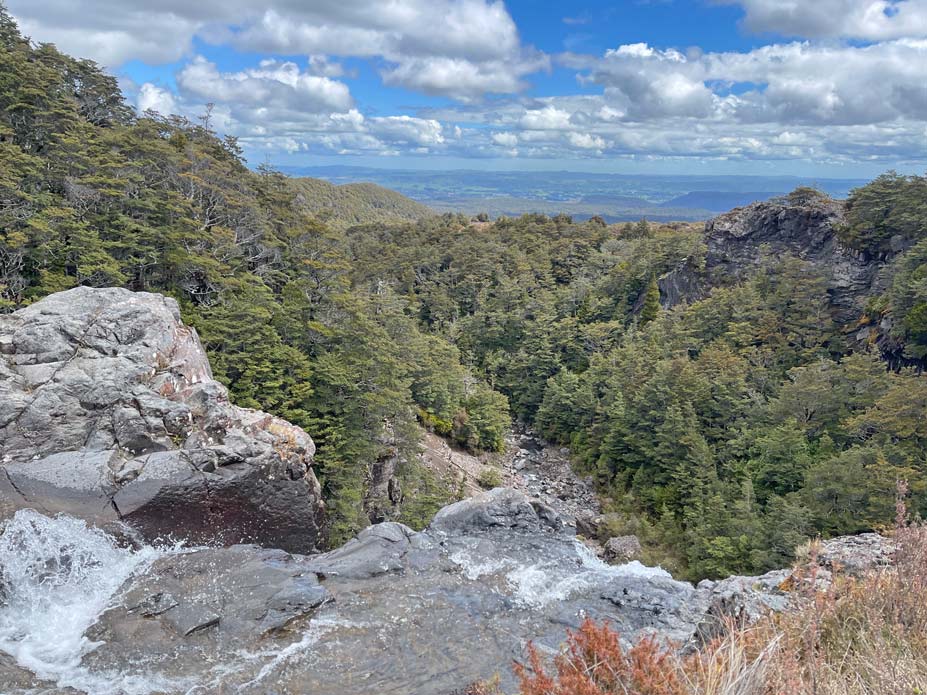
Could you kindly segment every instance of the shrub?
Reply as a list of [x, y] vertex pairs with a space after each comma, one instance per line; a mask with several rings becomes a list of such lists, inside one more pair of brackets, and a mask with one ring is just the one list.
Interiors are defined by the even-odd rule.
[[625, 652], [621, 647], [619, 636], [605, 623], [598, 625], [588, 618], [578, 631], [570, 633], [565, 651], [554, 660], [555, 675], [549, 675], [546, 671], [541, 657], [534, 645], [529, 645], [528, 654], [529, 668], [517, 663], [514, 670], [520, 681], [522, 695], [674, 695], [686, 695], [687, 691], [675, 663], [677, 659], [674, 653], [663, 648], [652, 638], [645, 638]]
[[491, 489], [499, 487], [503, 484], [503, 480], [501, 472], [497, 468], [491, 467], [484, 467], [480, 473], [478, 478], [478, 482], [481, 487], [485, 489]]

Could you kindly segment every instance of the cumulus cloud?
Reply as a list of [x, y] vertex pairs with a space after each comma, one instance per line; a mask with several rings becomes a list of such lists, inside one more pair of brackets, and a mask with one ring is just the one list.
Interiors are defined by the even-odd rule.
[[177, 114], [179, 110], [175, 99], [172, 93], [167, 90], [150, 83], [145, 83], [140, 88], [136, 100], [138, 110], [143, 113], [150, 110], [166, 115]]
[[660, 51], [641, 43], [609, 50], [601, 58], [583, 62], [571, 57], [570, 64], [584, 66], [589, 70], [586, 81], [602, 85], [608, 106], [630, 120], [677, 117], [758, 122], [837, 124], [842, 125], [884, 122], [899, 118], [926, 119], [924, 87], [927, 82], [927, 39], [901, 39], [864, 46], [824, 46], [803, 42], [767, 45], [749, 52], [702, 53], [690, 58], [674, 50]]
[[606, 141], [601, 137], [587, 133], [569, 132], [567, 139], [572, 146], [580, 149], [593, 150], [601, 150], [606, 147]]
[[294, 63], [271, 60], [261, 61], [258, 67], [232, 73], [220, 73], [215, 64], [198, 55], [177, 74], [177, 84], [191, 95], [206, 101], [231, 103], [243, 106], [258, 106], [269, 109], [286, 109], [316, 113], [341, 112], [347, 111], [354, 105], [349, 90], [344, 83], [304, 72]]
[[518, 137], [515, 133], [509, 132], [494, 132], [491, 136], [492, 142], [500, 146], [508, 148], [513, 148], [517, 146], [518, 142]]
[[[125, 85], [138, 108], [195, 117], [212, 101], [212, 127], [239, 137], [251, 152], [393, 155], [436, 153], [462, 157], [579, 158], [585, 157], [785, 160], [802, 159], [818, 162], [923, 161], [927, 156], [927, 0], [713, 0], [742, 7], [745, 29], [786, 38], [746, 51], [715, 52], [630, 42], [595, 55], [563, 54], [556, 58], [560, 66], [575, 69], [583, 93], [525, 97], [523, 91], [531, 75], [550, 68], [550, 57], [526, 45], [502, 0], [271, 0], [258, 8], [244, 0], [201, 0], [197, 2], [124, 0], [48, 1], [7, 0], [26, 34], [114, 67], [134, 58], [152, 64], [179, 62], [173, 90], [162, 84]], [[355, 101], [349, 87], [358, 59], [367, 60], [386, 85], [452, 99], [446, 106], [374, 113]], [[253, 54], [289, 56], [229, 70], [194, 53], [193, 46], [206, 42]], [[584, 14], [563, 21], [579, 25]]]
[[501, 0], [328, 0], [273, 0], [259, 8], [244, 0], [206, 0], [156, 3], [140, 0], [88, 0], [79, 4], [62, 0], [38, 3], [28, 0], [10, 0], [10, 8], [25, 30], [42, 40], [58, 43], [66, 51], [93, 58], [113, 68], [133, 58], [152, 63], [169, 63], [190, 55], [194, 37], [213, 43], [225, 43], [250, 52], [314, 56], [310, 61], [311, 74], [322, 77], [340, 77], [339, 67], [317, 56], [380, 58], [384, 63], [382, 74], [387, 84], [469, 100], [487, 93], [508, 93], [523, 89], [526, 75], [548, 66], [548, 57], [522, 44], [515, 23]]
[[549, 105], [542, 108], [527, 110], [520, 119], [520, 126], [527, 130], [565, 130], [571, 127], [570, 119], [571, 115], [569, 111], [558, 108], [552, 105]]
[[927, 37], [927, 3], [922, 0], [721, 0], [727, 4], [738, 4], [745, 10], [744, 26], [752, 31], [761, 33], [770, 32], [792, 37], [821, 38], [847, 38], [877, 41], [901, 38]]

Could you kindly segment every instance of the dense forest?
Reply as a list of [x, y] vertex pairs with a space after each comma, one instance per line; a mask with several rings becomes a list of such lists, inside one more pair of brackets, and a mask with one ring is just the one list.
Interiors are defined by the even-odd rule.
[[[265, 409], [302, 425], [318, 443], [318, 469], [331, 512], [331, 543], [342, 541], [368, 522], [362, 505], [368, 464], [380, 457], [404, 452], [404, 521], [417, 526], [456, 492], [453, 481], [438, 481], [411, 456], [425, 426], [476, 451], [500, 449], [512, 417], [572, 449], [578, 469], [593, 476], [609, 506], [614, 533], [637, 533], [648, 559], [689, 578], [758, 572], [788, 563], [794, 549], [810, 536], [852, 533], [891, 523], [897, 479], [906, 479], [921, 512], [927, 502], [927, 382], [913, 367], [891, 371], [876, 350], [855, 349], [829, 312], [826, 283], [797, 258], [763, 257], [745, 282], [716, 287], [707, 298], [664, 310], [656, 280], [685, 258], [696, 269], [706, 256], [700, 224], [608, 226], [600, 217], [578, 224], [565, 216], [528, 215], [491, 221], [450, 214], [404, 223], [329, 225], [305, 203], [305, 185], [265, 167], [249, 171], [234, 138], [220, 138], [203, 123], [151, 113], [138, 116], [125, 104], [115, 81], [92, 64], [23, 39], [9, 16], [0, 12], [0, 310], [11, 311], [49, 293], [82, 284], [162, 292], [175, 297], [207, 346], [214, 369], [240, 405]], [[877, 258], [900, 238], [911, 248], [894, 259], [886, 292], [871, 297], [863, 322], [890, 316], [893, 334], [913, 363], [927, 355], [927, 178], [889, 174], [852, 193], [842, 237], [846, 245]]]
[[291, 180], [291, 184], [297, 191], [296, 203], [330, 226], [344, 228], [363, 223], [412, 221], [435, 214], [430, 208], [396, 192], [371, 183], [355, 183], [336, 185], [321, 179], [304, 177]]

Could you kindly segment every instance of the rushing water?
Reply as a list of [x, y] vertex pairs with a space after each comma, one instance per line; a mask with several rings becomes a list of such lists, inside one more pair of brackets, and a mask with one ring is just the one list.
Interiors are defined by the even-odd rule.
[[13, 657], [20, 666], [57, 685], [101, 695], [112, 693], [140, 695], [161, 689], [165, 684], [162, 679], [112, 674], [91, 673], [81, 666], [82, 657], [97, 646], [83, 635], [108, 606], [114, 594], [127, 578], [156, 559], [162, 552], [148, 545], [135, 550], [118, 547], [111, 536], [76, 519], [64, 516], [49, 518], [31, 510], [20, 510], [2, 526], [0, 537], [0, 649]]
[[[535, 621], [533, 630], [547, 629], [547, 607], [585, 596], [598, 597], [601, 589], [620, 576], [670, 577], [665, 571], [635, 562], [616, 567], [603, 563], [582, 543], [552, 537], [544, 553], [520, 536], [499, 536], [487, 544], [465, 537], [447, 556], [459, 569], [449, 574], [438, 560], [430, 572], [386, 575], [373, 579], [366, 591], [345, 595], [330, 612], [317, 614], [290, 642], [260, 642], [222, 654], [217, 660], [202, 661], [195, 648], [175, 661], [126, 662], [126, 669], [92, 670], [87, 663], [114, 663], [85, 657], [99, 647], [84, 634], [112, 604], [121, 586], [135, 574], [143, 572], [159, 557], [188, 550], [142, 545], [136, 549], [121, 546], [109, 535], [67, 515], [50, 518], [30, 510], [22, 510], [0, 526], [0, 649], [43, 683], [94, 695], [145, 695], [168, 692], [177, 694], [299, 692], [305, 677], [310, 683], [317, 673], [337, 675], [342, 669], [355, 685], [384, 668], [384, 652], [397, 637], [386, 628], [400, 624], [420, 625], [421, 633], [401, 636], [420, 651], [430, 651], [416, 641], [429, 640], [445, 619], [475, 640], [485, 639], [487, 628], [504, 632], [521, 629], [521, 620]], [[439, 649], [440, 661], [422, 666], [447, 671], [449, 663], [467, 663], [474, 659], [464, 635], [462, 645], [454, 643]], [[497, 614], [490, 596], [510, 596], [514, 614]], [[397, 652], [394, 679], [408, 676], [401, 656]], [[341, 683], [334, 683], [325, 693], [341, 692]], [[313, 662], [322, 652], [327, 656], [323, 666]], [[482, 611], [485, 624], [470, 619]], [[433, 606], [445, 613], [432, 617]], [[523, 637], [531, 638], [538, 633], [529, 630]]]

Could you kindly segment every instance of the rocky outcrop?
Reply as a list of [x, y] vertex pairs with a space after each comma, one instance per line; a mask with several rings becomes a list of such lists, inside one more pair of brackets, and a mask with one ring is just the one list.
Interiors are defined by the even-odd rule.
[[[879, 275], [889, 258], [872, 258], [841, 245], [836, 231], [844, 220], [844, 203], [821, 196], [809, 195], [799, 200], [775, 199], [738, 208], [708, 221], [705, 227], [704, 241], [707, 247], [704, 269], [699, 269], [688, 260], [659, 280], [663, 305], [667, 306], [704, 297], [712, 287], [729, 284], [746, 277], [756, 269], [766, 256], [776, 258], [791, 256], [804, 260], [826, 279], [835, 317], [841, 323], [855, 322], [862, 315], [866, 297], [879, 288]], [[902, 249], [894, 244], [895, 251]]]
[[[392, 522], [371, 526], [341, 549], [309, 557], [249, 546], [157, 551], [155, 559], [145, 559], [153, 550], [119, 550], [88, 528], [86, 540], [72, 521], [24, 518], [17, 538], [0, 540], [3, 548], [18, 548], [0, 560], [10, 571], [9, 607], [0, 606], [0, 648], [7, 630], [20, 639], [22, 631], [62, 630], [54, 610], [16, 612], [17, 603], [43, 604], [41, 591], [52, 591], [60, 604], [62, 585], [76, 596], [93, 595], [103, 612], [84, 634], [99, 645], [75, 655], [57, 648], [51, 654], [65, 661], [65, 672], [46, 666], [46, 672], [59, 677], [27, 681], [18, 664], [0, 661], [0, 677], [10, 672], [12, 695], [40, 685], [46, 693], [64, 694], [68, 684], [92, 693], [152, 692], [165, 693], [230, 692], [250, 694], [313, 692], [317, 695], [367, 695], [374, 692], [443, 695], [497, 674], [506, 693], [514, 688], [511, 661], [524, 659], [529, 639], [549, 655], [561, 644], [569, 628], [577, 628], [586, 617], [610, 621], [627, 642], [649, 634], [685, 648], [713, 636], [727, 618], [747, 622], [791, 604], [795, 581], [789, 570], [693, 585], [672, 579], [666, 572], [635, 563], [607, 566], [576, 540], [572, 521], [515, 490], [499, 488], [444, 508], [422, 533]], [[91, 573], [104, 561], [129, 578], [112, 596], [84, 591], [81, 576], [71, 566], [76, 559]], [[876, 566], [883, 554], [875, 537], [856, 544], [870, 560]], [[829, 541], [832, 552], [853, 547], [853, 541]], [[77, 635], [60, 635], [62, 644], [82, 645]], [[150, 688], [119, 689], [129, 683]]]
[[839, 572], [853, 576], [859, 576], [873, 569], [890, 565], [896, 549], [894, 543], [879, 534], [873, 533], [865, 533], [860, 535], [839, 537], [821, 542], [814, 557], [822, 567], [832, 572]]
[[319, 485], [311, 469], [315, 446], [303, 430], [269, 414], [231, 406], [225, 388], [213, 379], [207, 358], [194, 329], [182, 325], [176, 302], [163, 296], [114, 288], [100, 289], [81, 287], [46, 298], [10, 315], [0, 317], [0, 519], [20, 508], [33, 508], [48, 514], [63, 512], [103, 526], [125, 520], [146, 539], [171, 536], [197, 543], [253, 543], [304, 552], [315, 548], [324, 518]]
[[707, 601], [706, 613], [699, 627], [700, 639], [709, 639], [721, 633], [729, 623], [749, 625], [770, 612], [779, 612], [789, 609], [799, 597], [808, 595], [809, 591], [827, 589], [838, 575], [858, 577], [891, 564], [896, 545], [889, 539], [874, 532], [852, 536], [845, 536], [814, 543], [813, 551], [803, 558], [797, 568], [775, 570], [759, 576], [733, 576], [717, 581], [703, 580], [697, 587]]
[[[315, 693], [319, 695], [368, 695], [373, 692], [442, 695], [498, 673], [507, 688], [513, 685], [511, 661], [523, 658], [528, 639], [551, 651], [587, 616], [611, 620], [627, 640], [647, 633], [682, 642], [692, 638], [704, 611], [704, 601], [693, 585], [673, 580], [667, 573], [636, 564], [608, 567], [576, 541], [572, 525], [547, 506], [516, 491], [500, 488], [444, 508], [423, 533], [392, 522], [372, 526], [339, 550], [308, 557], [244, 546], [181, 551], [169, 550], [138, 570], [106, 604], [110, 605], [85, 635], [101, 645], [81, 655], [82, 683], [96, 684], [117, 672], [124, 681], [159, 683], [158, 692]], [[46, 560], [15, 564], [17, 569], [52, 564]]]

